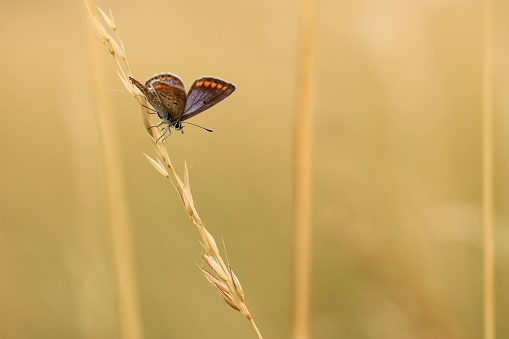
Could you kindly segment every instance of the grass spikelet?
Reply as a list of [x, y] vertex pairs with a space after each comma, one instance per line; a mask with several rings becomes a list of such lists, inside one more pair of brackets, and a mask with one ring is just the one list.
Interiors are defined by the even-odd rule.
[[219, 251], [216, 243], [215, 240], [211, 234], [204, 228], [200, 229], [200, 230], [203, 242], [202, 244], [207, 253], [219, 253]]
[[213, 273], [201, 268], [205, 277], [212, 285], [216, 287], [224, 301], [247, 318], [255, 331], [258, 337], [262, 337], [247, 307], [239, 280], [233, 272], [232, 268], [225, 263], [218, 249], [216, 242], [211, 234], [206, 229], [197, 211], [191, 191], [187, 164], [184, 165], [184, 180], [180, 178], [171, 162], [170, 158], [163, 143], [159, 141], [161, 134], [157, 128], [152, 128], [148, 102], [135, 86], [130, 83], [128, 74], [132, 74], [127, 59], [124, 47], [110, 9], [108, 16], [102, 9], [97, 8], [104, 23], [117, 34], [115, 39], [109, 34], [101, 21], [93, 12], [86, 1], [85, 3], [90, 21], [102, 43], [106, 46], [116, 62], [118, 74], [126, 90], [139, 104], [143, 123], [151, 139], [157, 155], [156, 159], [145, 155], [147, 159], [161, 175], [165, 177], [175, 189], [181, 198], [184, 208], [191, 221], [198, 229], [201, 239], [201, 243], [205, 252], [202, 256]]
[[204, 274], [206, 278], [210, 283], [223, 290], [228, 290], [228, 287], [224, 282], [217, 278], [206, 270], [202, 268], [201, 269]]
[[223, 271], [219, 263], [215, 261], [216, 260], [209, 255], [205, 254], [202, 256], [205, 261], [220, 279], [225, 282], [229, 280], [227, 276]]
[[97, 9], [101, 14], [105, 23], [113, 30], [116, 32], [116, 27], [111, 9], [109, 9], [109, 11], [110, 15], [108, 16], [100, 7], [96, 6]]
[[156, 161], [146, 154], [144, 154], [149, 161], [160, 174], [166, 177], [169, 177], [169, 174], [160, 162], [156, 162]]
[[225, 290], [222, 289], [218, 286], [216, 286], [217, 289], [220, 295], [226, 303], [230, 305], [231, 307], [240, 312], [242, 312], [238, 305], [233, 298], [232, 298], [230, 293]]

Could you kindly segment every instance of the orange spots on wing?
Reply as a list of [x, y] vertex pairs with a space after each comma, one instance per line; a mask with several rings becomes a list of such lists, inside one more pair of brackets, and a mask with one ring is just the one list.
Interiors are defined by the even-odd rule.
[[211, 88], [214, 88], [219, 84], [214, 82], [212, 83], [211, 84]]
[[158, 84], [152, 87], [155, 89], [158, 90], [164, 89], [171, 90], [172, 88], [172, 87], [165, 84], [159, 83], [161, 84]]
[[221, 84], [217, 84], [217, 88], [220, 89], [223, 87]]
[[203, 85], [203, 81], [199, 81], [201, 82], [197, 82], [196, 85], [197, 86], [199, 87]]
[[204, 85], [207, 87], [209, 87], [211, 84], [212, 83], [208, 81], [204, 81]]

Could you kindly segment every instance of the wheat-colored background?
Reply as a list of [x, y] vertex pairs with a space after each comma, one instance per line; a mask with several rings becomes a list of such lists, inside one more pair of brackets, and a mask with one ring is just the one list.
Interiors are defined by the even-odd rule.
[[[316, 48], [316, 102], [314, 155], [312, 332], [314, 338], [481, 338], [482, 330], [481, 127], [482, 6], [480, 1], [328, 1], [318, 1]], [[116, 77], [114, 61], [93, 35], [81, 1], [27, 1], [0, 1], [1, 74], [0, 261], [0, 338], [115, 338], [119, 337], [110, 232], [107, 223], [100, 140], [93, 111], [100, 95], [117, 122], [114, 138], [119, 141], [124, 172], [118, 175], [125, 182], [134, 241], [136, 275], [145, 338], [255, 338], [253, 331], [244, 318], [223, 303], [195, 265], [201, 262], [197, 231], [187, 219], [178, 196], [142, 155], [155, 153], [140, 120], [138, 107]], [[229, 99], [191, 121], [215, 130], [213, 134], [188, 126], [165, 142], [178, 170], [188, 161], [193, 191], [200, 214], [218, 241], [223, 237], [229, 259], [242, 283], [250, 310], [265, 338], [289, 338], [291, 263], [291, 137], [297, 64], [298, 2], [278, 0], [248, 1], [108, 1], [100, 6], [112, 8], [135, 77], [143, 81], [157, 72], [176, 72], [188, 86], [200, 75], [214, 75], [235, 83], [238, 89]], [[495, 169], [497, 289], [496, 293], [498, 338], [509, 338], [509, 294], [508, 164], [509, 57], [509, 4], [495, 1]]]

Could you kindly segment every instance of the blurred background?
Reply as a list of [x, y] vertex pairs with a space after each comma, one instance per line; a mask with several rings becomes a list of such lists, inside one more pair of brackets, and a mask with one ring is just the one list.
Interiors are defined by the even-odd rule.
[[[315, 72], [316, 110], [314, 132], [312, 328], [313, 338], [480, 338], [482, 334], [481, 121], [482, 1], [373, 1], [344, 1], [318, 0]], [[122, 170], [118, 174], [128, 201], [141, 320], [145, 338], [256, 338], [248, 322], [224, 303], [196, 266], [202, 262], [198, 233], [186, 216], [177, 193], [150, 165], [142, 153], [156, 156], [141, 121], [137, 104], [125, 90], [116, 73], [114, 61], [93, 33], [81, 1], [55, 0], [37, 1], [0, 1], [1, 83], [0, 184], [0, 338], [119, 338], [115, 277], [105, 189], [104, 160], [95, 109], [100, 95], [104, 109], [116, 123], [111, 136], [118, 144]], [[111, 1], [98, 3], [103, 9], [112, 8], [134, 77], [142, 81], [159, 72], [177, 73], [188, 87], [200, 76], [213, 75], [237, 84], [237, 91], [228, 99], [191, 121], [214, 130], [214, 134], [189, 126], [165, 141], [174, 165], [181, 173], [186, 160], [199, 213], [219, 244], [224, 241], [229, 261], [243, 285], [247, 303], [265, 339], [290, 337], [291, 237], [291, 146], [297, 67], [299, 2], [284, 0], [238, 1]], [[507, 130], [509, 123], [508, 2], [495, 1], [495, 147], [497, 314], [498, 338], [509, 338], [509, 293], [508, 163]]]

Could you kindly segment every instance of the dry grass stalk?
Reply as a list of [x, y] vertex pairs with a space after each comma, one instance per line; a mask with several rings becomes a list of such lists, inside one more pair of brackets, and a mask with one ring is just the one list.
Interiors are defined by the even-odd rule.
[[[115, 122], [110, 112], [110, 107], [108, 99], [103, 93], [100, 83], [100, 76], [103, 64], [90, 54], [96, 68], [92, 73], [94, 80], [93, 90], [96, 108], [94, 112], [100, 137], [100, 147], [102, 156], [104, 193], [107, 204], [108, 225], [110, 229], [110, 239], [116, 287], [117, 315], [119, 325], [120, 337], [124, 339], [143, 339], [143, 327], [139, 309], [136, 275], [136, 270], [133, 257], [133, 244], [128, 209], [123, 181], [123, 170], [119, 156], [117, 139], [114, 131]], [[98, 19], [92, 12], [90, 6], [85, 3], [89, 18], [99, 37], [108, 48], [108, 50], [120, 60], [125, 59], [123, 47], [118, 45]], [[113, 20], [107, 20], [108, 25], [114, 32], [116, 28]], [[91, 46], [95, 53], [99, 46]]]
[[178, 193], [183, 203], [185, 210], [193, 224], [197, 227], [201, 237], [201, 243], [204, 250], [203, 258], [211, 272], [202, 267], [201, 269], [209, 282], [216, 287], [223, 300], [236, 310], [243, 314], [251, 323], [259, 338], [262, 337], [246, 305], [242, 288], [240, 282], [229, 265], [223, 259], [213, 237], [206, 229], [196, 209], [191, 191], [187, 165], [184, 166], [184, 181], [178, 175], [162, 142], [158, 141], [161, 135], [158, 129], [151, 127], [149, 105], [143, 94], [133, 85], [129, 81], [127, 75], [132, 73], [128, 64], [124, 47], [119, 36], [111, 11], [109, 15], [97, 8], [104, 22], [116, 35], [116, 40], [111, 36], [101, 20], [95, 15], [90, 6], [86, 3], [90, 20], [99, 38], [107, 48], [117, 63], [118, 74], [127, 91], [139, 104], [143, 123], [152, 140], [157, 156], [157, 161], [147, 155], [146, 156], [149, 161], [161, 175], [168, 179]]
[[291, 336], [294, 339], [308, 339], [310, 330], [310, 313], [311, 255], [311, 197], [312, 185], [311, 181], [312, 147], [313, 115], [313, 76], [315, 21], [315, 9], [316, 5], [314, 0], [301, 0], [299, 43], [298, 82], [297, 92], [295, 98], [295, 108], [293, 148], [293, 229], [294, 233], [293, 258], [293, 276]]
[[495, 203], [494, 198], [494, 109], [493, 98], [494, 94], [493, 85], [493, 0], [483, 0], [483, 22], [484, 26], [483, 37], [483, 67], [482, 90], [482, 184], [483, 216], [483, 260], [484, 270], [483, 274], [484, 286], [483, 297], [484, 305], [484, 339], [494, 339], [496, 336], [495, 312], [496, 308], [495, 299], [495, 251], [494, 210]]

